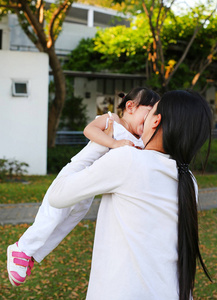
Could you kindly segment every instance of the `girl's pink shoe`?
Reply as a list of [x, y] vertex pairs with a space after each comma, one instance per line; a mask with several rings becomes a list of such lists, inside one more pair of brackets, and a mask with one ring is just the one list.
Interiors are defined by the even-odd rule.
[[14, 286], [18, 286], [23, 283], [25, 282], [27, 274], [29, 276], [34, 265], [34, 261], [33, 257], [28, 256], [23, 252], [19, 249], [17, 241], [15, 244], [9, 246], [7, 250], [7, 268], [9, 279], [12, 285]]

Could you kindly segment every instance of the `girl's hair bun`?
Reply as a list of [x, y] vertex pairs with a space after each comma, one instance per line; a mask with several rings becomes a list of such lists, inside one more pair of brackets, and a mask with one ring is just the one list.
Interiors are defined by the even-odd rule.
[[146, 106], [151, 105], [149, 106], [154, 106], [155, 103], [160, 100], [160, 96], [158, 94], [151, 90], [145, 87], [135, 87], [137, 88], [133, 88], [129, 93], [125, 95], [123, 92], [119, 93], [119, 97], [123, 98], [118, 106], [119, 109], [121, 109], [123, 113], [126, 107], [126, 103], [131, 100], [131, 101], [135, 102], [136, 106], [140, 106], [141, 105]]
[[121, 98], [124, 98], [125, 96], [126, 95], [122, 92], [121, 92], [117, 95]]

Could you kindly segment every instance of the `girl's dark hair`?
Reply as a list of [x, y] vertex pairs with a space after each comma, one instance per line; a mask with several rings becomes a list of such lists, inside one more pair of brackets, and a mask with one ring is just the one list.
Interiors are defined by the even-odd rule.
[[211, 139], [211, 126], [212, 116], [211, 111], [206, 100], [197, 93], [192, 91], [183, 91], [179, 90], [165, 93], [158, 104], [155, 114], [161, 114], [161, 125], [163, 133], [163, 147], [166, 153], [170, 154], [171, 158], [177, 161], [178, 175], [178, 264], [179, 288], [179, 300], [188, 300], [193, 293], [196, 269], [196, 263], [198, 258], [204, 271], [210, 280], [209, 275], [200, 253], [199, 246], [198, 228], [197, 207], [194, 180], [191, 173], [188, 169], [188, 166], [194, 156], [208, 138], [209, 140], [206, 162], [209, 154]]
[[126, 106], [126, 102], [130, 100], [135, 102], [137, 105], [138, 106], [142, 105], [147, 106], [154, 106], [154, 104], [160, 100], [160, 96], [155, 92], [145, 87], [137, 87], [133, 89], [126, 95], [123, 93], [119, 93], [119, 97], [123, 98], [122, 99], [121, 103], [118, 106], [118, 108], [122, 110], [123, 113], [124, 111]]

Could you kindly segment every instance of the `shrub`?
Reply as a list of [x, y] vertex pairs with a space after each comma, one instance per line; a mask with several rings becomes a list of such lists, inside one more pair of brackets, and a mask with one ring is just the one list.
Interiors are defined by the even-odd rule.
[[25, 169], [29, 166], [28, 164], [24, 162], [20, 162], [17, 160], [13, 159], [9, 159], [3, 158], [4, 159], [0, 159], [0, 180], [4, 181], [5, 180], [8, 178], [11, 179], [14, 177], [21, 177], [25, 174], [23, 173], [28, 173], [27, 169]]
[[75, 147], [63, 145], [59, 145], [53, 148], [48, 148], [48, 152], [47, 169], [48, 173], [58, 173], [66, 164], [70, 162], [71, 158], [79, 152], [83, 147], [84, 146], [75, 146]]
[[[217, 139], [213, 139], [211, 145], [210, 153], [207, 164], [205, 168], [205, 171], [210, 173], [217, 172]], [[203, 147], [201, 149], [192, 163], [192, 165], [191, 167], [193, 171], [203, 171], [206, 155], [208, 145], [206, 142]]]
[[[63, 145], [59, 145], [54, 148], [49, 148], [48, 151], [48, 173], [51, 173], [55, 174], [59, 172], [68, 162], [70, 162], [71, 158], [79, 152], [83, 147], [84, 146], [77, 146], [75, 147]], [[217, 139], [213, 139], [211, 146], [211, 149], [209, 157], [205, 171], [211, 173], [216, 173], [217, 171]], [[205, 160], [207, 148], [207, 142], [201, 149], [194, 160], [191, 164], [191, 170], [194, 171], [203, 171], [203, 168]]]
[[[66, 97], [63, 109], [61, 114], [60, 121], [58, 126], [58, 130], [62, 130], [83, 131], [84, 128], [87, 124], [87, 107], [83, 102], [83, 98], [74, 96], [74, 82], [73, 78], [69, 77], [66, 77]], [[53, 102], [52, 101], [55, 88], [54, 83], [52, 80], [49, 85], [49, 103]]]

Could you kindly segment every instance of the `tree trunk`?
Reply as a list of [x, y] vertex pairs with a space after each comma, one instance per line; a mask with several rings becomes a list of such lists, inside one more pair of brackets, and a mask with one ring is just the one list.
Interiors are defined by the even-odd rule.
[[63, 107], [64, 105], [66, 92], [65, 77], [63, 72], [61, 66], [60, 62], [55, 52], [54, 47], [52, 47], [46, 50], [49, 56], [49, 61], [52, 72], [54, 77], [55, 95], [54, 99], [51, 103], [50, 108], [49, 106], [48, 127], [48, 147], [50, 148], [55, 146], [55, 142], [56, 132]]

